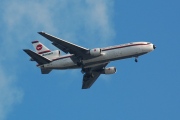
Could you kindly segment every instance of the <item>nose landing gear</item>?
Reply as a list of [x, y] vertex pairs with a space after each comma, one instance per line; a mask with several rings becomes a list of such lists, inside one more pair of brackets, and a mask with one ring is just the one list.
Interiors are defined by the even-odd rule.
[[135, 57], [135, 61], [137, 64], [138, 60], [137, 58], [139, 57]]

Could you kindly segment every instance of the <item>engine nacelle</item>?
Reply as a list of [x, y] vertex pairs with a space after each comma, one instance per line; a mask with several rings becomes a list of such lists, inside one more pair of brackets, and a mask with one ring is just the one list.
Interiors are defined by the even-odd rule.
[[103, 74], [112, 74], [116, 73], [116, 68], [114, 67], [108, 67], [110, 68], [105, 68], [102, 73]]
[[99, 48], [95, 48], [90, 50], [90, 55], [93, 56], [100, 56], [101, 54], [101, 49]]

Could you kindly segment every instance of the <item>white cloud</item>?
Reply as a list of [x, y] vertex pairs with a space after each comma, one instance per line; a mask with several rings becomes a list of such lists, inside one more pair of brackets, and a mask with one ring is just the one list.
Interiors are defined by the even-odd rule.
[[[0, 25], [3, 29], [1, 39], [1, 46], [0, 50], [6, 52], [6, 55], [0, 58], [0, 62], [7, 61], [10, 65], [14, 65], [14, 69], [23, 68], [25, 65], [19, 62], [19, 56], [22, 56], [22, 48], [28, 48], [31, 46], [30, 42], [35, 39], [39, 38], [48, 45], [50, 42], [39, 36], [36, 32], [40, 31], [44, 31], [71, 41], [81, 45], [86, 45], [83, 47], [89, 47], [89, 48], [107, 45], [112, 42], [115, 33], [112, 26], [112, 20], [113, 0], [53, 0], [49, 1], [37, 0], [26, 1], [18, 0], [8, 0], [1, 3], [2, 16]], [[16, 85], [17, 82], [15, 78], [17, 78], [16, 73], [9, 75], [3, 68], [8, 68], [8, 65], [1, 64], [0, 69], [0, 120], [2, 120], [7, 116], [8, 112], [12, 109], [15, 104], [22, 100], [22, 93]], [[16, 62], [16, 64], [12, 63]]]
[[[88, 26], [92, 31], [96, 31], [95, 32], [100, 34], [100, 38], [98, 38], [102, 41], [101, 42], [107, 41], [105, 42], [111, 41], [114, 36], [114, 34], [115, 34], [111, 24], [112, 24], [111, 21], [112, 7], [111, 9], [112, 5], [112, 1], [102, 0], [97, 1], [95, 0], [87, 0], [87, 1], [89, 8], [87, 12], [88, 13], [86, 19]], [[98, 31], [100, 32], [97, 32]]]
[[9, 74], [4, 73], [3, 69], [0, 65], [0, 120], [4, 120], [9, 112], [13, 109], [12, 107], [16, 104], [21, 102], [23, 94], [23, 93], [15, 84], [15, 79], [14, 77], [9, 75]]
[[[4, 20], [7, 26], [9, 32], [15, 33], [20, 36], [15, 41], [21, 42], [26, 39], [30, 38], [30, 34], [31, 36], [37, 32], [42, 30], [63, 38], [72, 40], [78, 43], [80, 41], [86, 43], [92, 47], [97, 44], [101, 44], [105, 45], [111, 43], [115, 34], [112, 25], [112, 14], [113, 0], [79, 0], [73, 1], [69, 0], [64, 0], [56, 1], [56, 0], [49, 2], [50, 1], [43, 2], [45, 1], [36, 1], [38, 2], [32, 1], [23, 2], [16, 0], [18, 1], [13, 1], [9, 2], [10, 4], [5, 3], [7, 5], [4, 16]], [[14, 41], [11, 38], [10, 41]]]

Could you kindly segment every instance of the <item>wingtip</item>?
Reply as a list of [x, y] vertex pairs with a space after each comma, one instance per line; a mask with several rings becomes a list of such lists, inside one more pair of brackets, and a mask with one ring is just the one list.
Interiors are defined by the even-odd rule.
[[81, 90], [82, 89], [89, 89], [89, 87], [82, 86]]
[[42, 31], [37, 33], [41, 34], [46, 33]]

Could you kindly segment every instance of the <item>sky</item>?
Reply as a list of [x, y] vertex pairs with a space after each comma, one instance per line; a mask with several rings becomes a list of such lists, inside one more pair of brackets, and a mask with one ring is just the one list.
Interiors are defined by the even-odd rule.
[[[47, 120], [51, 119], [56, 120], [64, 119], [69, 120], [85, 120], [100, 119], [107, 120], [111, 119], [118, 120], [180, 120], [180, 67], [179, 63], [180, 59], [179, 53], [180, 33], [180, 13], [179, 0], [99, 0], [33, 0], [29, 1], [23, 0], [1, 0], [0, 9], [0, 41], [1, 39], [0, 48], [1, 53], [0, 64], [0, 120], [38, 120], [40, 119]], [[116, 74], [108, 75], [101, 75], [91, 88], [87, 90], [82, 90], [82, 76], [80, 69], [76, 70], [55, 70], [47, 75], [42, 75], [34, 62], [29, 62], [29, 57], [21, 49], [34, 49], [30, 41], [38, 40], [43, 43], [52, 50], [57, 50], [48, 40], [37, 34], [38, 31], [43, 31], [78, 45], [88, 48], [104, 47], [131, 42], [140, 41], [146, 41], [151, 42], [157, 46], [157, 50], [138, 58], [138, 63], [134, 63], [134, 58], [111, 62], [108, 66], [115, 66], [117, 70]]]

